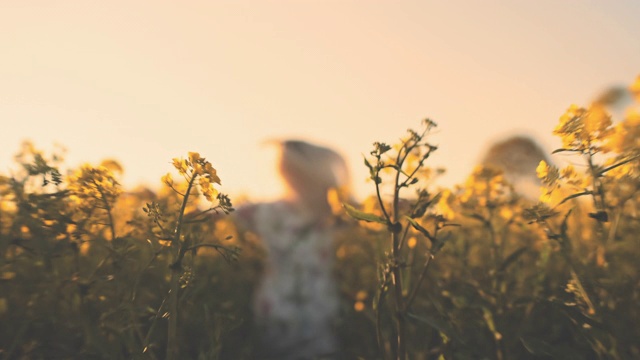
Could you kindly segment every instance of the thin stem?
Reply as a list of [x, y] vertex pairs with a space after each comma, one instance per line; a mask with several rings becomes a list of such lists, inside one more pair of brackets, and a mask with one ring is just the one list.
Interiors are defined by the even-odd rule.
[[[427, 153], [423, 156], [418, 164], [412, 172], [411, 174], [406, 174], [404, 175], [408, 177], [407, 178], [402, 184], [402, 186], [406, 186], [408, 185], [410, 180], [413, 178], [420, 168], [422, 168], [426, 160], [430, 155], [432, 151], [432, 148], [430, 147]], [[411, 148], [411, 150], [416, 147], [415, 146]]]
[[415, 299], [420, 288], [425, 278], [429, 268], [429, 266], [435, 255], [428, 253], [427, 258], [424, 265], [420, 275], [416, 284], [413, 288], [411, 293], [408, 298], [406, 304], [407, 309], [411, 307], [411, 305]]
[[378, 201], [380, 205], [381, 211], [382, 211], [385, 218], [390, 222], [391, 220], [391, 218], [386, 210], [386, 208], [383, 201], [381, 196], [379, 184], [377, 182], [375, 185], [376, 190], [376, 194]]
[[608, 242], [610, 242], [614, 241], [617, 231], [623, 210], [624, 205], [624, 201], [620, 206], [620, 207], [616, 213], [611, 226], [609, 230], [608, 238]]
[[[400, 244], [399, 233], [396, 229], [395, 225], [398, 221], [398, 213], [400, 193], [401, 188], [399, 184], [400, 171], [396, 171], [394, 186], [393, 208], [392, 219], [392, 255], [393, 259], [392, 270], [392, 277], [394, 288], [394, 294], [396, 306], [396, 312], [395, 316], [396, 320], [397, 340], [397, 359], [402, 360], [406, 359], [406, 323], [405, 314], [406, 310], [404, 302], [403, 292], [402, 277], [400, 265]], [[402, 156], [402, 149], [407, 149], [403, 146], [398, 153], [396, 161], [398, 169], [402, 168], [403, 163], [406, 158], [406, 154]]]
[[402, 236], [400, 239], [399, 248], [402, 248], [406, 239], [409, 230], [409, 226], [405, 226]]
[[593, 153], [589, 152], [587, 155], [587, 159], [589, 168], [593, 181], [593, 195], [594, 205], [597, 211], [605, 211], [605, 204], [603, 186], [596, 171], [595, 166], [593, 162]]
[[198, 175], [194, 174], [189, 181], [187, 190], [183, 199], [180, 210], [174, 234], [173, 242], [174, 248], [177, 247], [178, 252], [175, 256], [175, 262], [170, 266], [171, 270], [171, 274], [169, 298], [169, 322], [168, 331], [167, 354], [167, 359], [173, 360], [179, 358], [179, 347], [177, 335], [178, 319], [178, 298], [180, 273], [182, 268], [181, 263], [184, 252], [183, 245], [180, 240], [181, 236], [184, 215], [191, 190]]
[[150, 327], [144, 340], [143, 347], [143, 353], [145, 353], [149, 350], [148, 347], [150, 343], [150, 339], [153, 331], [154, 330], [158, 320], [161, 316], [161, 312], [165, 304], [169, 297], [165, 297], [158, 308], [155, 315]]
[[[187, 194], [184, 194], [177, 190], [173, 185], [174, 184], [168, 185], [170, 184], [167, 184], [173, 192], [174, 191], [177, 194], [183, 196], [183, 197]], [[186, 181], [186, 178], [185, 179]]]
[[180, 241], [180, 237], [182, 228], [184, 215], [188, 201], [191, 190], [195, 182], [197, 176], [195, 175], [189, 180], [187, 191], [186, 191], [180, 208], [178, 220], [176, 226], [174, 237], [175, 241]]
[[[207, 210], [203, 210], [194, 215], [190, 215], [188, 220], [185, 220], [184, 223], [188, 224], [205, 222], [206, 221], [212, 221], [222, 217], [221, 216], [218, 210], [223, 211], [221, 206], [214, 206], [216, 207], [211, 207]], [[208, 216], [210, 217], [204, 216], [211, 212], [215, 212], [215, 214]]]
[[[144, 336], [137, 322], [134, 318], [136, 314], [135, 313], [134, 308], [137, 296], [138, 287], [141, 280], [141, 276], [144, 271], [150, 267], [157, 258], [159, 252], [154, 251], [152, 258], [150, 260], [138, 273], [131, 292], [129, 307], [131, 325], [134, 329], [143, 348], [143, 352], [144, 354], [147, 350], [149, 336], [159, 316], [159, 313], [165, 301], [162, 302], [157, 312], [154, 320], [147, 336]], [[149, 355], [152, 359], [156, 359], [155, 353], [149, 351]]]
[[179, 359], [179, 346], [177, 336], [178, 314], [178, 301], [179, 281], [180, 275], [179, 270], [172, 267], [169, 297], [169, 324], [168, 328], [167, 359]]
[[383, 356], [383, 359], [387, 359], [387, 355], [383, 336], [382, 332], [381, 319], [381, 313], [380, 308], [381, 310], [382, 301], [385, 291], [382, 287], [380, 293], [378, 297], [376, 309], [377, 309], [376, 314], [376, 333], [377, 337], [378, 345]]
[[[562, 240], [560, 243], [561, 253], [568, 265], [570, 270], [571, 277], [575, 282], [581, 295], [586, 303], [589, 309], [589, 314], [596, 314], [596, 309], [584, 287], [581, 280], [576, 267], [571, 257], [569, 246], [570, 246], [569, 239], [564, 232], [559, 234]], [[544, 221], [545, 226], [549, 229], [549, 231], [553, 232], [548, 222]]]
[[101, 196], [101, 200], [103, 201], [104, 205], [104, 209], [107, 213], [109, 220], [109, 226], [111, 233], [111, 240], [115, 239], [116, 237], [115, 227], [112, 214], [111, 211], [111, 207], [107, 199], [101, 186], [96, 183], [95, 179], [92, 179], [92, 181], [98, 190]]

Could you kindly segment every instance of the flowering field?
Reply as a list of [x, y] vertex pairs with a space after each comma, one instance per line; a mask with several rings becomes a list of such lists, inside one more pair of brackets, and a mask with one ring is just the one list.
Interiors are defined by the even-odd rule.
[[[376, 143], [364, 162], [371, 174], [372, 196], [361, 204], [342, 203], [339, 189], [329, 197], [340, 225], [335, 244], [335, 273], [341, 296], [341, 317], [336, 329], [342, 341], [340, 358], [350, 359], [623, 359], [640, 358], [640, 207], [640, 77], [629, 89], [635, 101], [619, 119], [611, 116], [604, 100], [585, 107], [570, 106], [553, 132], [562, 139], [562, 147], [530, 172], [537, 173], [542, 189], [539, 200], [518, 193], [502, 168], [487, 166], [471, 169], [467, 182], [446, 190], [428, 186], [439, 170], [429, 168], [429, 157], [437, 148], [429, 144], [429, 131], [437, 124], [427, 120], [419, 131], [410, 131], [399, 144]], [[117, 180], [123, 169], [112, 159], [62, 174], [63, 160], [58, 154], [46, 154], [27, 142], [16, 156], [16, 172], [0, 176], [0, 359], [82, 358], [89, 359], [251, 359], [256, 357], [250, 301], [264, 265], [265, 252], [256, 234], [236, 230], [231, 200], [219, 191], [220, 178], [211, 162], [195, 152], [173, 159], [173, 171], [162, 178], [163, 190], [122, 189]], [[556, 159], [570, 164], [556, 167]]]

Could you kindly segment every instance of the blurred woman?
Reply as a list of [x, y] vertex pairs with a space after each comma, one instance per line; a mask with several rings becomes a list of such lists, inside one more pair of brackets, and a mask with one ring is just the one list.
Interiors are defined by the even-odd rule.
[[240, 225], [259, 236], [267, 252], [266, 267], [254, 297], [253, 308], [259, 337], [258, 356], [264, 359], [337, 359], [338, 343], [334, 326], [338, 315], [339, 299], [335, 281], [332, 276], [332, 269], [334, 253], [333, 240], [335, 227], [331, 204], [328, 200], [328, 194], [339, 192], [344, 196], [348, 192], [349, 177], [347, 167], [342, 157], [333, 150], [301, 141], [291, 140], [278, 143], [281, 151], [278, 162], [279, 170], [288, 189], [285, 197], [279, 201], [252, 205], [239, 208], [237, 214]]
[[514, 186], [516, 192], [531, 200], [537, 200], [540, 194], [540, 188], [542, 185], [536, 174], [536, 168], [542, 159], [549, 164], [551, 162], [542, 147], [532, 138], [528, 136], [512, 136], [492, 144], [485, 154], [481, 162], [482, 165], [496, 167], [504, 171], [505, 178]]

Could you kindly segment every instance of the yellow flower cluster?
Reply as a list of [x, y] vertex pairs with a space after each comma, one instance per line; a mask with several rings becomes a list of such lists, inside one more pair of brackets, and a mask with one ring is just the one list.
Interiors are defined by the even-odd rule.
[[545, 186], [541, 196], [542, 202], [561, 202], [565, 199], [584, 195], [599, 196], [599, 207], [604, 206], [604, 197], [627, 199], [635, 193], [636, 189], [632, 184], [637, 182], [640, 169], [640, 111], [637, 106], [640, 101], [640, 75], [628, 89], [637, 101], [636, 106], [628, 109], [623, 120], [614, 125], [604, 103], [596, 102], [587, 109], [572, 105], [560, 119], [558, 126], [554, 129], [554, 134], [561, 137], [564, 148], [557, 151], [570, 151], [586, 155], [585, 170], [579, 173], [572, 165], [559, 169], [542, 161], [537, 168], [537, 174]]
[[547, 185], [551, 185], [555, 184], [558, 179], [560, 175], [558, 168], [552, 165], [547, 164], [545, 160], [541, 160], [537, 168], [536, 169], [536, 173], [538, 177], [542, 182], [543, 184]]
[[[221, 185], [221, 181], [215, 168], [213, 168], [212, 164], [204, 158], [197, 152], [189, 152], [187, 159], [176, 158], [172, 159], [173, 166], [177, 169], [179, 173], [185, 177], [189, 181], [194, 181], [197, 179], [202, 194], [208, 201], [213, 202], [219, 194], [217, 189], [215, 189], [214, 184]], [[162, 182], [173, 189], [174, 182], [170, 173], [169, 173], [162, 177]]]
[[495, 214], [503, 220], [509, 220], [519, 213], [518, 203], [518, 199], [511, 184], [505, 179], [503, 171], [498, 168], [487, 166], [477, 166], [467, 180], [464, 185], [456, 187], [453, 191], [449, 190], [445, 190], [442, 194], [438, 202], [438, 211], [446, 220], [453, 220], [459, 215], [466, 217], [471, 216], [477, 218], [481, 217], [486, 219], [490, 218]]
[[637, 102], [640, 102], [640, 74], [636, 79], [635, 81], [629, 88], [632, 94], [635, 98]]
[[638, 153], [640, 150], [640, 112], [631, 109], [624, 120], [616, 125], [612, 133], [608, 138], [604, 148], [608, 151], [620, 154], [627, 153]]
[[564, 149], [568, 149], [585, 153], [594, 153], [601, 150], [600, 145], [603, 140], [612, 132], [612, 122], [610, 116], [601, 104], [595, 103], [587, 109], [572, 104], [567, 111], [560, 118], [559, 123], [552, 133], [561, 137]]
[[72, 175], [69, 178], [69, 184], [68, 189], [70, 192], [70, 197], [73, 201], [82, 206], [92, 207], [95, 200], [102, 202], [112, 203], [118, 196], [121, 192], [120, 186], [111, 170], [106, 166], [101, 165], [96, 167], [89, 164], [84, 164]]
[[455, 207], [454, 203], [456, 199], [455, 195], [453, 194], [451, 190], [447, 189], [442, 192], [442, 194], [437, 205], [438, 211], [445, 219], [450, 220], [454, 219], [456, 212], [454, 208]]
[[473, 206], [477, 205], [481, 207], [490, 206], [506, 201], [506, 197], [511, 193], [511, 186], [504, 177], [502, 170], [493, 167], [477, 166], [467, 180], [465, 184], [463, 193], [460, 197], [460, 202]]

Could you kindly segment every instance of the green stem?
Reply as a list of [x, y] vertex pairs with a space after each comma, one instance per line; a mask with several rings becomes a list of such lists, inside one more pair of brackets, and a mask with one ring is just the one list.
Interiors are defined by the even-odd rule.
[[589, 152], [587, 156], [588, 163], [589, 169], [593, 182], [593, 195], [594, 205], [597, 212], [601, 211], [605, 211], [606, 204], [605, 204], [603, 184], [599, 179], [599, 175], [597, 171], [593, 162], [593, 153]]
[[181, 262], [184, 254], [183, 245], [181, 242], [181, 235], [184, 215], [191, 190], [198, 175], [193, 174], [190, 180], [182, 202], [172, 242], [172, 248], [177, 248], [178, 252], [174, 257], [175, 259], [174, 263], [170, 266], [171, 272], [169, 300], [169, 313], [168, 336], [166, 358], [170, 360], [179, 359], [179, 347], [177, 335], [178, 321], [178, 303], [179, 281], [182, 269]]
[[608, 235], [608, 241], [609, 243], [615, 240], [615, 238], [623, 210], [624, 204], [624, 202], [623, 202], [616, 213]]
[[[392, 255], [393, 259], [392, 274], [392, 279], [394, 287], [394, 293], [396, 308], [395, 318], [396, 322], [397, 340], [397, 360], [406, 360], [406, 310], [404, 301], [401, 269], [400, 248], [400, 233], [396, 227], [398, 220], [398, 213], [400, 194], [400, 171], [396, 171], [394, 186], [394, 193], [392, 209], [392, 217], [391, 221], [392, 225]], [[402, 148], [398, 153], [396, 161], [398, 169], [401, 169], [406, 155], [402, 157]]]
[[104, 193], [102, 188], [96, 182], [94, 178], [93, 182], [99, 192], [109, 219], [109, 226], [111, 234], [111, 240], [114, 240], [116, 238], [116, 234], [115, 227], [111, 210], [112, 210], [110, 205]]
[[383, 297], [385, 293], [384, 285], [382, 286], [379, 293], [377, 301], [376, 312], [376, 333], [379, 349], [382, 354], [382, 358], [386, 360], [387, 356], [386, 348], [382, 332], [381, 315], [381, 309]]
[[417, 295], [418, 291], [422, 284], [425, 278], [429, 268], [429, 266], [434, 257], [435, 256], [428, 252], [427, 257], [421, 273], [416, 284], [413, 288], [411, 293], [406, 303], [407, 308], [409, 308], [415, 299]]

